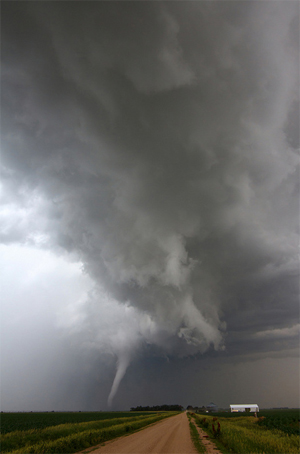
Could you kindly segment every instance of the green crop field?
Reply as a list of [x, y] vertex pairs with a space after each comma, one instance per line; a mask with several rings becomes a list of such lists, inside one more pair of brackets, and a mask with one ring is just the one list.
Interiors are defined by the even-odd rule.
[[210, 415], [193, 415], [195, 422], [213, 438], [219, 448], [224, 453], [263, 454], [298, 454], [300, 450], [299, 435], [299, 410], [267, 410], [259, 413], [259, 419], [244, 413], [221, 413]]
[[[280, 417], [284, 416], [291, 417], [291, 416], [298, 419], [300, 414], [300, 410], [298, 409], [263, 409], [258, 412], [258, 416], [261, 417]], [[226, 418], [243, 417], [248, 417], [249, 415], [253, 415], [253, 413], [241, 412], [232, 412], [229, 411], [225, 412], [219, 412], [209, 413], [209, 415]], [[202, 415], [207, 415], [207, 413], [203, 412]]]
[[1, 413], [1, 433], [4, 434], [14, 431], [19, 430], [41, 429], [52, 426], [69, 423], [79, 423], [83, 422], [104, 420], [134, 416], [149, 415], [151, 412], [30, 412], [28, 413], [22, 412], [16, 413]]
[[1, 452], [15, 454], [35, 453], [39, 454], [54, 453], [73, 453], [122, 435], [127, 434], [167, 417], [171, 416], [178, 413], [172, 412], [102, 412], [56, 413], [1, 413], [1, 424], [5, 430], [1, 435]]

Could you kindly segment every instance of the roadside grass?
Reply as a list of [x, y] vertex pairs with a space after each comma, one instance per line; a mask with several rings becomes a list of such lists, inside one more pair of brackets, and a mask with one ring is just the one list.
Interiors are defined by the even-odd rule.
[[165, 418], [174, 415], [174, 412], [145, 416], [137, 416], [129, 418], [118, 418], [105, 421], [94, 421], [75, 424], [65, 424], [58, 426], [50, 427], [43, 429], [34, 429], [27, 431], [16, 431], [2, 436], [1, 443], [1, 452], [6, 453], [17, 454], [34, 453], [38, 454], [59, 453], [73, 453], [90, 447], [122, 435], [128, 434], [134, 431]]
[[199, 434], [196, 427], [193, 422], [190, 421], [189, 424], [191, 437], [194, 445], [199, 454], [207, 452], [199, 437]]
[[222, 452], [227, 452], [248, 454], [280, 454], [299, 454], [299, 437], [296, 435], [289, 435], [278, 429], [267, 429], [259, 425], [256, 418], [252, 416], [244, 417], [246, 416], [228, 418], [195, 415], [195, 421], [200, 427], [208, 433]]
[[[221, 442], [210, 434], [210, 438], [211, 438], [213, 442], [220, 451], [224, 454], [229, 454], [233, 451], [227, 449]], [[198, 423], [197, 418], [198, 414], [197, 416], [195, 413], [187, 413], [190, 423], [191, 425], [191, 418], [194, 418], [197, 425], [201, 428], [208, 434], [206, 427], [208, 427], [208, 425], [203, 426]], [[206, 452], [206, 448], [205, 447], [202, 443], [200, 439], [199, 434], [196, 427], [194, 425], [194, 427], [197, 432], [197, 436], [200, 444], [202, 444], [204, 451], [198, 451], [201, 452]], [[197, 445], [196, 448], [197, 450]]]

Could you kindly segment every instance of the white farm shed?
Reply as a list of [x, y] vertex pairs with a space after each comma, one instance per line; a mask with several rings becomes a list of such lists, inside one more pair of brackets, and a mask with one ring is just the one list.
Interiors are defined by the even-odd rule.
[[230, 405], [231, 412], [259, 412], [259, 408], [257, 404], [233, 404], [235, 405]]

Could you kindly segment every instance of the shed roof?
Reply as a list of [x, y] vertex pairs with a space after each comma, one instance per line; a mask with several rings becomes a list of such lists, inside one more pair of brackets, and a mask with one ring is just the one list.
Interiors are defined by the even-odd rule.
[[237, 408], [244, 407], [242, 408], [247, 407], [252, 407], [257, 406], [258, 408], [258, 404], [230, 404], [230, 407]]

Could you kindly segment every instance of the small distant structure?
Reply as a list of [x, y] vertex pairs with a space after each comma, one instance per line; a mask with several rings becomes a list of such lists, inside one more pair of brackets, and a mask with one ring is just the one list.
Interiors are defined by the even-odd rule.
[[230, 405], [230, 408], [231, 412], [252, 412], [256, 413], [259, 412], [259, 408], [257, 404], [232, 404], [234, 405]]
[[206, 407], [206, 411], [209, 412], [218, 412], [218, 406], [212, 402], [210, 402]]

